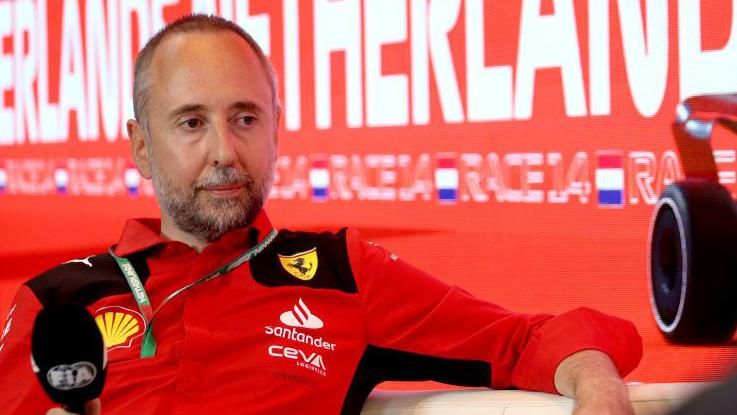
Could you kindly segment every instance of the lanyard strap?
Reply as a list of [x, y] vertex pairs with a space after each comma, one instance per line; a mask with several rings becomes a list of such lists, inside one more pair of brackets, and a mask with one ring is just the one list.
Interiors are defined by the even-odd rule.
[[115, 260], [126, 280], [136, 302], [147, 323], [141, 350], [141, 358], [146, 358], [154, 356], [156, 351], [156, 344], [152, 329], [152, 322], [157, 313], [171, 300], [186, 291], [202, 283], [218, 278], [250, 260], [266, 248], [276, 237], [277, 231], [273, 228], [261, 242], [209, 274], [187, 285], [176, 290], [167, 296], [154, 311], [152, 307], [142, 282], [131, 262], [126, 258], [117, 256], [113, 251], [114, 246], [109, 249], [109, 253]]

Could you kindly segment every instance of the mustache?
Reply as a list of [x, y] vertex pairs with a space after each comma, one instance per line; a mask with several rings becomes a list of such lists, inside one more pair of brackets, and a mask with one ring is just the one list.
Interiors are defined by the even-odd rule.
[[194, 185], [194, 190], [197, 191], [216, 186], [223, 186], [240, 185], [245, 186], [253, 183], [253, 178], [245, 172], [233, 167], [218, 167], [209, 175], [198, 180]]

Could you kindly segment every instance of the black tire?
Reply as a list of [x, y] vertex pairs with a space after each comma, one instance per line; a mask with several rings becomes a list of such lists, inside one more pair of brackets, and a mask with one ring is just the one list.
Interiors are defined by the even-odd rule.
[[735, 203], [726, 189], [718, 184], [701, 180], [688, 180], [669, 185], [665, 190], [656, 207], [650, 235], [650, 295], [653, 314], [660, 330], [668, 340], [679, 343], [720, 343], [731, 339], [737, 325], [737, 211]]

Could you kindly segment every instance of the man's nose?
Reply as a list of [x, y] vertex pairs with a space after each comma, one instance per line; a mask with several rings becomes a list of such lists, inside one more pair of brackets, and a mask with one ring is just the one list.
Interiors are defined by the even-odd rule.
[[216, 123], [212, 131], [211, 144], [211, 163], [215, 166], [229, 166], [233, 165], [236, 159], [236, 152], [237, 138], [230, 128], [227, 122]]

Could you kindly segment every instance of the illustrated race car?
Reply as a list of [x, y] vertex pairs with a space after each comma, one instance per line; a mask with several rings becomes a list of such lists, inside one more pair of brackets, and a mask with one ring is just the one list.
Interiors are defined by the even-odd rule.
[[732, 340], [737, 322], [737, 209], [732, 195], [719, 181], [719, 174], [711, 142], [713, 127], [718, 123], [737, 133], [737, 94], [695, 96], [679, 104], [672, 130], [681, 158], [685, 179], [667, 186], [656, 205], [650, 232], [650, 289], [652, 310], [660, 330], [668, 340], [679, 343], [717, 343]]

